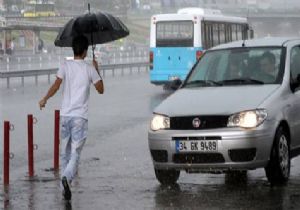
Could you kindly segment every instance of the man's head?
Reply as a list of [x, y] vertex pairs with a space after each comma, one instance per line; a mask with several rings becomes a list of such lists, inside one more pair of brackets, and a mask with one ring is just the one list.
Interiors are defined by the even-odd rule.
[[80, 35], [76, 37], [75, 37], [72, 42], [72, 47], [74, 55], [75, 56], [83, 56], [84, 54], [84, 58], [88, 49], [88, 40], [85, 36], [81, 35]]
[[260, 66], [261, 70], [265, 72], [270, 74], [274, 74], [275, 68], [275, 58], [274, 54], [273, 54], [269, 52], [265, 52], [262, 56], [260, 60]]

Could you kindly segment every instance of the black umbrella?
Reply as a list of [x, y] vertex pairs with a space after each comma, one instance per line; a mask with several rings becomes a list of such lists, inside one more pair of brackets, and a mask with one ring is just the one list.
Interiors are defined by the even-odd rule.
[[89, 44], [93, 46], [93, 52], [94, 50], [94, 44], [100, 44], [105, 43], [119, 39], [125, 37], [129, 34], [129, 30], [122, 22], [119, 18], [115, 17], [110, 14], [104, 12], [90, 13], [89, 13], [76, 17], [68, 21], [65, 25], [60, 31], [56, 38], [55, 43], [54, 41], [55, 46], [66, 47], [72, 47], [72, 42], [73, 38], [79, 35], [84, 35], [88, 38]]

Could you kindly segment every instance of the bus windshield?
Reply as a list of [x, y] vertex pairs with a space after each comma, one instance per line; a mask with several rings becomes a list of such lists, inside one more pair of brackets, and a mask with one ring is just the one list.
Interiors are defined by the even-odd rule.
[[193, 47], [194, 36], [193, 23], [192, 21], [160, 21], [162, 22], [157, 22], [156, 27], [156, 46], [159, 47]]

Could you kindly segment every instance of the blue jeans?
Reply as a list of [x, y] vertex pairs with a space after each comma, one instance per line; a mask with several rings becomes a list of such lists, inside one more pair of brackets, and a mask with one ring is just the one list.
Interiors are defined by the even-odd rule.
[[61, 147], [61, 177], [66, 176], [69, 183], [73, 180], [76, 174], [79, 163], [80, 155], [82, 149], [85, 143], [87, 137], [88, 125], [88, 120], [78, 117], [67, 117], [61, 116], [61, 143], [60, 141]]

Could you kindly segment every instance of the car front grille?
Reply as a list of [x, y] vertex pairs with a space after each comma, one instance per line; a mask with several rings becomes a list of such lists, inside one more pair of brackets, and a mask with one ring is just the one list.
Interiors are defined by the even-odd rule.
[[209, 140], [222, 140], [222, 137], [220, 136], [188, 136], [190, 137], [186, 136], [179, 136], [175, 137], [172, 137], [172, 140], [177, 141], [189, 141], [196, 140], [194, 141]]
[[[230, 116], [188, 116], [186, 117], [171, 117], [170, 120], [170, 129], [173, 130], [196, 130], [211, 129], [222, 128], [227, 127], [228, 117]], [[199, 125], [198, 127], [192, 122], [196, 120], [195, 119], [199, 121]]]
[[218, 153], [181, 153], [179, 154], [174, 154], [173, 157], [173, 161], [174, 163], [183, 164], [193, 164], [210, 163], [224, 163], [225, 161], [225, 160], [222, 154]]

